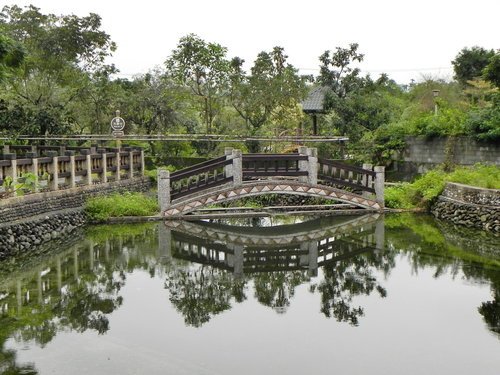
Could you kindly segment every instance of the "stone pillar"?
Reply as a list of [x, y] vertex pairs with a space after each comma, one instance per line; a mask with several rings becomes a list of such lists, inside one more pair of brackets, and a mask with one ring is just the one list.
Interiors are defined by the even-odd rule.
[[[300, 160], [298, 163], [299, 171], [304, 172], [308, 172], [309, 174], [308, 165], [309, 164], [308, 160]], [[298, 151], [299, 155], [303, 156], [307, 156], [308, 154], [307, 147], [305, 146], [299, 146]], [[309, 177], [310, 176], [299, 176], [298, 179], [299, 182], [308, 183]]]
[[[363, 183], [365, 186], [372, 187], [372, 185], [373, 179], [371, 175], [364, 175], [363, 178]], [[364, 163], [362, 166], [362, 168], [366, 170], [373, 171], [373, 166], [372, 164]], [[362, 195], [365, 198], [369, 198], [371, 197], [371, 193], [363, 190]]]
[[158, 258], [161, 260], [171, 261], [172, 257], [172, 242], [171, 229], [166, 227], [164, 223], [160, 223], [158, 227], [158, 244], [159, 242], [158, 251]]
[[86, 184], [88, 185], [92, 185], [92, 163], [91, 154], [87, 154], [86, 157], [86, 168], [87, 172], [86, 177]]
[[168, 170], [160, 169], [159, 168], [157, 177], [158, 183], [158, 202], [160, 209], [160, 214], [166, 211], [170, 205], [171, 201], [170, 190], [170, 173]]
[[116, 154], [116, 176], [115, 180], [117, 181], [120, 181], [121, 179], [121, 159], [120, 152], [119, 150]]
[[51, 190], [55, 191], [58, 190], [59, 182], [59, 159], [57, 156], [53, 156], [52, 159], [51, 169], [52, 175], [51, 186]]
[[375, 181], [375, 185], [376, 201], [380, 204], [381, 208], [384, 208], [385, 202], [384, 197], [384, 193], [385, 171], [385, 167], [383, 166], [376, 166], [375, 165], [374, 170], [376, 174]]
[[8, 145], [4, 145], [3, 148], [3, 154], [9, 154], [10, 152], [10, 146]]
[[307, 149], [308, 159], [308, 183], [315, 185], [317, 184], [318, 178], [317, 180], [318, 174], [318, 165], [317, 148], [309, 148]]
[[142, 148], [140, 151], [141, 167], [141, 176], [144, 176], [145, 174], [145, 162], [144, 151]]
[[236, 149], [232, 150], [232, 157], [233, 161], [232, 165], [232, 169], [233, 185], [236, 186], [241, 186], [243, 183], [243, 176], [242, 155], [242, 151], [240, 150]]
[[[228, 177], [232, 177], [233, 175], [233, 165], [231, 164], [229, 164], [225, 166], [225, 176]], [[226, 155], [226, 160], [232, 159], [233, 148], [229, 147], [227, 147], [224, 149], [225, 157]]]
[[39, 192], [39, 167], [38, 160], [36, 157], [32, 159], [31, 173], [34, 175], [35, 180], [34, 187], [34, 191], [35, 193]]
[[129, 154], [129, 165], [128, 174], [128, 178], [131, 179], [133, 178], [134, 169], [133, 162], [133, 157], [134, 151], [130, 151]]
[[69, 164], [70, 168], [70, 180], [69, 182], [70, 188], [76, 188], [76, 166], [75, 155], [70, 155], [70, 160]]
[[107, 169], [107, 155], [105, 151], [103, 154], [102, 152], [102, 160], [101, 158], [102, 168], [101, 181], [102, 183], [106, 183], [108, 182]]
[[14, 153], [8, 153], [4, 154], [4, 160], [10, 160], [11, 164], [9, 168], [7, 168], [6, 172], [7, 174], [3, 177], [10, 177], [12, 178], [12, 182], [13, 186], [17, 181], [18, 177], [16, 154]]

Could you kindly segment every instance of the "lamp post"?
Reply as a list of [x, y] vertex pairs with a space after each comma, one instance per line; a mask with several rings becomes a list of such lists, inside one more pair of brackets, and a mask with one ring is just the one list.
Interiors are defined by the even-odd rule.
[[435, 89], [433, 90], [432, 91], [434, 99], [435, 106], [434, 107], [434, 115], [437, 116], [438, 112], [438, 106], [437, 99], [439, 95], [440, 91], [441, 90]]

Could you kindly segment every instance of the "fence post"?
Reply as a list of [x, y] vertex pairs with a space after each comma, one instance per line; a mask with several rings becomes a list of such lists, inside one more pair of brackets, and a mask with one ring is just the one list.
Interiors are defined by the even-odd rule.
[[129, 179], [133, 179], [134, 174], [133, 161], [133, 157], [134, 151], [132, 150], [130, 151], [129, 152], [129, 157], [128, 155], [129, 162], [128, 177]]
[[[225, 177], [232, 177], [233, 175], [233, 165], [231, 164], [229, 164], [224, 167], [225, 171]], [[233, 148], [229, 147], [227, 147], [224, 149], [225, 157], [226, 155], [226, 160], [232, 159]]]
[[75, 188], [76, 186], [76, 165], [75, 156], [73, 152], [70, 156], [69, 154], [70, 160], [70, 178], [69, 182], [70, 188]]
[[86, 179], [86, 184], [88, 185], [92, 185], [92, 164], [91, 153], [88, 153], [86, 156], [86, 172], [87, 170]]
[[160, 214], [166, 211], [170, 205], [171, 201], [170, 188], [170, 171], [163, 169], [158, 169], [158, 173], [157, 177], [158, 183], [158, 203], [160, 207]]
[[10, 149], [9, 145], [4, 145], [3, 148], [3, 154], [8, 154], [10, 153]]
[[318, 172], [318, 165], [317, 148], [309, 148], [307, 149], [308, 159], [308, 183], [311, 184], [315, 185], [317, 184]]
[[[299, 182], [308, 183], [309, 181], [309, 172], [308, 167], [309, 163], [308, 160], [299, 160], [298, 163], [299, 171], [308, 173], [308, 176], [299, 176], [298, 179]], [[298, 150], [299, 155], [303, 156], [307, 156], [308, 154], [308, 150], [306, 146], [300, 146], [299, 145]]]
[[35, 180], [34, 185], [34, 192], [37, 193], [39, 192], [39, 171], [38, 160], [35, 153], [34, 156], [32, 158], [32, 162], [31, 171], [34, 176]]
[[102, 165], [102, 170], [101, 181], [102, 183], [106, 183], [108, 182], [107, 171], [107, 155], [105, 149], [103, 153], [102, 152], [102, 157], [101, 161]]
[[383, 166], [376, 166], [375, 165], [374, 170], [376, 174], [375, 179], [375, 187], [376, 201], [380, 204], [381, 208], [384, 208], [385, 202], [384, 197], [384, 193], [385, 171], [385, 167]]
[[12, 179], [12, 186], [13, 188], [16, 183], [18, 178], [17, 163], [17, 159], [16, 161], [17, 155], [14, 153], [5, 153], [4, 155], [4, 159], [6, 160], [10, 160], [11, 164], [9, 168], [7, 168], [7, 176], [10, 176]]
[[48, 183], [48, 186], [50, 190], [58, 190], [59, 171], [58, 160], [58, 152], [56, 151], [46, 151], [46, 156], [52, 158], [51, 162], [48, 166], [48, 171], [50, 175], [51, 173], [51, 179]]
[[232, 150], [232, 161], [233, 159], [232, 168], [233, 186], [241, 186], [243, 183], [243, 177], [242, 156], [242, 151], [240, 150], [236, 149]]
[[141, 165], [141, 176], [144, 176], [145, 174], [145, 162], [144, 151], [141, 147], [140, 153]]
[[121, 179], [121, 159], [120, 150], [119, 148], [116, 154], [116, 176], [115, 181], [120, 181]]
[[[371, 175], [366, 174], [364, 175], [363, 176], [363, 185], [367, 187], [372, 187], [373, 181], [373, 179]], [[373, 165], [368, 163], [364, 163], [362, 166], [362, 168], [370, 171], [373, 171]], [[370, 198], [371, 193], [367, 192], [368, 191], [364, 191], [363, 190], [362, 195], [364, 198]]]

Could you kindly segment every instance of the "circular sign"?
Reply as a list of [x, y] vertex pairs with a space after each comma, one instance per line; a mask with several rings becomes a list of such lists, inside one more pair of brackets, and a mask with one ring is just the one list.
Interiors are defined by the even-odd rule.
[[114, 117], [111, 121], [111, 128], [116, 131], [121, 131], [123, 130], [125, 126], [125, 122], [123, 118], [119, 117]]

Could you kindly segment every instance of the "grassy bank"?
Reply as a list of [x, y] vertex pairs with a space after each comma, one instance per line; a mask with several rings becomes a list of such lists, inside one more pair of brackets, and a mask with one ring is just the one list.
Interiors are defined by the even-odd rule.
[[442, 169], [435, 169], [425, 174], [412, 183], [404, 183], [400, 185], [391, 187], [385, 189], [385, 201], [387, 207], [401, 209], [424, 208], [428, 208], [444, 189], [446, 182], [454, 182], [483, 188], [494, 189], [500, 189], [500, 168], [493, 165], [478, 165], [470, 167], [459, 167], [451, 172], [446, 172]]
[[112, 217], [135, 216], [147, 216], [154, 215], [159, 212], [158, 205], [156, 199], [144, 195], [140, 193], [125, 193], [123, 194], [116, 194], [92, 198], [87, 201], [85, 208], [85, 211], [91, 221], [102, 222]]

